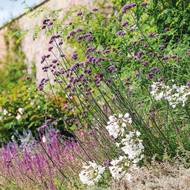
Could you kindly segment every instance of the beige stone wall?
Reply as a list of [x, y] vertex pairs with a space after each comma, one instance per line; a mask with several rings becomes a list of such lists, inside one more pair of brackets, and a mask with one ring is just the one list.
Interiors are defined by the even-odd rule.
[[7, 50], [6, 52], [6, 46], [4, 38], [4, 34], [6, 33], [6, 29], [2, 29], [4, 30], [0, 30], [0, 60], [4, 58], [6, 54]]
[[[38, 82], [44, 77], [44, 73], [42, 71], [40, 63], [41, 59], [41, 56], [46, 52], [48, 44], [48, 41], [43, 33], [44, 32], [41, 32], [36, 40], [33, 39], [34, 31], [36, 25], [41, 25], [42, 21], [48, 12], [49, 11], [44, 11], [35, 15], [35, 12], [40, 12], [38, 11], [42, 9], [53, 10], [63, 9], [60, 13], [60, 17], [61, 17], [72, 7], [79, 5], [83, 5], [92, 6], [92, 4], [94, 0], [50, 0], [50, 1], [38, 8], [34, 11], [22, 17], [17, 21], [19, 26], [23, 31], [27, 31], [26, 35], [25, 36], [22, 41], [22, 49], [26, 56], [26, 64], [28, 65], [28, 69], [29, 73], [31, 72], [32, 64], [36, 64], [36, 74], [37, 82]], [[4, 39], [4, 35], [6, 31], [6, 28], [2, 30], [0, 30], [0, 60], [2, 60], [5, 56], [7, 51], [6, 49], [6, 45]]]
[[[47, 11], [40, 12], [41, 9], [48, 10], [56, 10], [61, 9], [60, 16], [61, 17], [70, 9], [75, 6], [80, 5], [87, 5], [88, 8], [92, 7], [94, 2], [104, 4], [105, 6], [105, 2], [111, 2], [108, 0], [50, 0], [50, 1], [38, 8], [34, 11], [22, 17], [18, 20], [17, 21], [18, 25], [22, 30], [27, 32], [22, 41], [22, 49], [26, 56], [26, 63], [28, 66], [28, 70], [29, 74], [31, 72], [32, 64], [36, 64], [36, 74], [37, 84], [45, 76], [43, 72], [42, 71], [40, 62], [41, 60], [42, 55], [43, 55], [47, 52], [48, 42], [48, 41], [43, 33], [44, 32], [40, 32], [37, 39], [35, 40], [33, 39], [34, 31], [36, 25], [41, 25], [42, 21], [49, 12]], [[6, 29], [4, 29], [0, 31], [0, 61], [6, 54], [6, 48], [5, 43], [3, 39], [3, 35], [6, 31]], [[103, 13], [109, 14], [110, 7], [110, 3], [108, 3], [103, 11], [105, 12]], [[71, 51], [73, 50], [70, 50], [67, 46], [67, 50]]]

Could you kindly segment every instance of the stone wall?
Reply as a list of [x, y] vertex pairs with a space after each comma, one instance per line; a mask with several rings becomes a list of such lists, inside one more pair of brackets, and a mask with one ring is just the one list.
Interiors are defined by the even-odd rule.
[[[35, 27], [38, 26], [36, 25], [41, 26], [42, 22], [45, 17], [49, 12], [50, 11], [40, 11], [43, 10], [56, 10], [60, 9], [63, 11], [61, 11], [59, 16], [62, 17], [65, 15], [68, 10], [75, 6], [80, 6], [84, 5], [90, 8], [92, 8], [94, 3], [98, 4], [98, 6], [102, 7], [102, 11], [107, 15], [109, 15], [112, 6], [109, 0], [50, 0], [30, 13], [16, 20], [16, 24], [22, 31], [26, 31], [26, 33], [23, 39], [22, 40], [22, 49], [26, 56], [26, 63], [28, 67], [28, 70], [29, 74], [32, 70], [31, 69], [33, 64], [37, 65], [36, 66], [36, 76], [37, 82], [38, 84], [43, 77], [44, 79], [44, 75], [46, 75], [42, 72], [41, 63], [40, 65], [41, 58], [44, 53], [46, 53], [48, 45], [48, 41], [43, 32], [40, 32], [37, 39], [35, 40], [33, 39]], [[7, 51], [5, 42], [3, 38], [3, 36], [6, 32], [6, 28], [2, 29], [4, 30], [0, 30], [0, 60], [4, 58], [5, 56]], [[67, 47], [68, 52], [72, 52], [72, 50]]]
[[6, 33], [6, 29], [2, 29], [1, 31], [0, 29], [0, 60], [4, 58], [6, 54], [6, 44], [4, 38], [4, 34]]
[[[48, 41], [43, 33], [44, 32], [40, 32], [38, 37], [35, 41], [33, 38], [34, 32], [36, 25], [41, 25], [42, 21], [47, 13], [47, 11], [45, 11], [41, 12], [40, 11], [42, 9], [52, 10], [63, 9], [60, 13], [60, 17], [62, 16], [71, 8], [78, 5], [83, 5], [92, 6], [92, 4], [94, 0], [50, 0], [50, 1], [28, 14], [20, 18], [17, 22], [22, 31], [26, 31], [27, 32], [22, 41], [22, 49], [26, 56], [26, 65], [27, 63], [29, 73], [31, 72], [32, 64], [36, 64], [36, 74], [37, 84], [44, 77], [44, 73], [42, 71], [40, 63], [41, 59], [41, 56], [46, 52], [48, 44]], [[6, 45], [3, 36], [6, 32], [6, 28], [0, 31], [0, 61], [6, 54]], [[35, 12], [39, 12], [41, 13], [39, 13], [35, 15]]]

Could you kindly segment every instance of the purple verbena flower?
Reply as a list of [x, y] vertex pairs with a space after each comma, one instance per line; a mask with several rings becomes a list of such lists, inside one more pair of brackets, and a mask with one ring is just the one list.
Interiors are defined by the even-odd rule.
[[77, 16], [82, 16], [83, 12], [82, 14], [82, 11], [81, 11], [77, 13]]
[[127, 21], [122, 24], [123, 27], [127, 27], [129, 24]]
[[110, 65], [108, 68], [108, 71], [111, 73], [113, 73], [117, 70], [115, 66], [114, 65]]
[[73, 59], [75, 60], [78, 59], [78, 54], [77, 53], [73, 53], [72, 58]]
[[148, 3], [147, 2], [143, 2], [142, 1], [141, 6], [146, 7]]
[[148, 81], [149, 80], [153, 79], [154, 75], [153, 73], [149, 73], [147, 76]]
[[125, 31], [121, 30], [120, 30], [115, 34], [118, 36], [124, 36], [126, 34]]
[[186, 85], [189, 87], [190, 87], [190, 81], [188, 81]]
[[97, 12], [98, 10], [98, 8], [93, 8], [92, 11]]
[[52, 46], [48, 48], [48, 51], [52, 51], [53, 47], [54, 46]]
[[122, 12], [125, 13], [126, 13], [126, 11], [136, 6], [136, 3], [130, 3], [132, 4], [127, 4], [122, 8]]

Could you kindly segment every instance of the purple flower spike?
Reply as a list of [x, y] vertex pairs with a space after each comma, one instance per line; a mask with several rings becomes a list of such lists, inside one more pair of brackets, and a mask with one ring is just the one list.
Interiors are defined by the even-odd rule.
[[53, 24], [53, 22], [50, 22], [48, 25], [48, 26], [52, 26]]
[[147, 76], [148, 81], [149, 80], [153, 79], [154, 75], [151, 73], [150, 72]]
[[110, 65], [108, 68], [108, 71], [111, 73], [113, 73], [117, 70], [115, 66], [114, 65]]
[[98, 10], [98, 8], [93, 8], [92, 11], [97, 12]]
[[189, 87], [190, 87], [190, 81], [188, 81], [186, 85]]
[[125, 35], [125, 31], [121, 30], [117, 32], [116, 35], [119, 36], [124, 36]]
[[79, 28], [79, 29], [76, 30], [76, 33], [79, 33], [83, 31], [83, 30]]
[[139, 51], [135, 53], [135, 57], [138, 59], [140, 59], [143, 55], [144, 53], [141, 51]]
[[96, 48], [91, 46], [92, 47], [88, 47], [86, 51], [86, 55], [87, 54], [91, 52], [94, 52]]
[[60, 46], [63, 45], [63, 41], [60, 41], [59, 44]]
[[122, 26], [125, 27], [126, 27], [130, 24], [127, 22], [128, 21], [124, 22]]
[[59, 61], [55, 59], [55, 60], [52, 61], [52, 63], [57, 63]]
[[141, 6], [146, 7], [147, 6], [147, 2], [143, 2], [142, 1]]
[[46, 29], [46, 25], [43, 25], [42, 28], [42, 30]]
[[72, 59], [76, 60], [77, 58], [78, 60], [78, 55], [79, 54], [75, 53], [72, 55]]
[[122, 8], [122, 12], [125, 13], [126, 13], [126, 11], [136, 6], [136, 3], [130, 3], [132, 4], [127, 4]]
[[77, 13], [77, 16], [82, 16], [83, 12], [82, 14], [82, 11], [81, 11]]
[[48, 51], [52, 51], [53, 47], [52, 46], [48, 48]]
[[160, 71], [157, 67], [153, 67], [149, 70], [153, 73], [158, 73]]
[[50, 56], [50, 54], [48, 54], [47, 53], [46, 58], [49, 58]]
[[150, 63], [148, 61], [144, 61], [142, 64], [144, 65], [142, 66], [146, 66]]
[[46, 61], [46, 56], [44, 55], [43, 57], [42, 55], [41, 64], [44, 63], [45, 59]]
[[73, 36], [77, 33], [75, 31], [71, 31], [69, 34], [69, 36]]

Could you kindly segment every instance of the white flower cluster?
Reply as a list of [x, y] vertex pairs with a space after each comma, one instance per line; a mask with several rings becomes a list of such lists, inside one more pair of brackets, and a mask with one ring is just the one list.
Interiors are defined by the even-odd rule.
[[144, 151], [144, 147], [141, 139], [137, 138], [141, 135], [139, 131], [135, 131], [131, 132], [131, 130], [129, 133], [125, 135], [125, 136], [121, 141], [121, 143], [117, 143], [117, 144], [127, 156], [130, 161], [134, 164], [136, 164], [144, 158], [144, 155], [141, 153]]
[[24, 110], [23, 108], [19, 108], [18, 111], [16, 118], [18, 120], [20, 120], [23, 114]]
[[174, 83], [171, 87], [167, 85], [166, 85], [162, 82], [154, 82], [151, 86], [151, 90], [150, 92], [152, 96], [153, 96], [155, 100], [166, 100], [168, 101], [170, 106], [172, 106], [172, 108], [175, 108], [178, 104], [182, 104], [182, 106], [185, 106], [186, 101], [188, 100], [188, 96], [190, 95], [190, 89], [189, 87], [184, 85], [182, 86], [178, 86], [175, 84]]
[[102, 166], [97, 164], [93, 161], [87, 161], [89, 162], [84, 164], [80, 173], [79, 176], [82, 183], [90, 186], [93, 185], [98, 182], [101, 178], [103, 173], [104, 173], [105, 169], [106, 168]]
[[[131, 176], [128, 172], [127, 174], [127, 169], [130, 165], [131, 164], [136, 164], [144, 158], [143, 151], [144, 151], [144, 147], [142, 142], [143, 141], [139, 139], [140, 135], [141, 135], [139, 131], [129, 131], [127, 134], [127, 125], [131, 124], [132, 120], [129, 114], [129, 113], [124, 114], [126, 115], [120, 114], [117, 116], [110, 116], [106, 128], [107, 129], [109, 134], [114, 138], [116, 142], [116, 146], [120, 148], [122, 151], [122, 155], [119, 155], [119, 157], [115, 159], [110, 162], [110, 166], [108, 166], [110, 173], [115, 180], [119, 180], [123, 178], [128, 179], [126, 180], [131, 180]], [[105, 170], [105, 167], [98, 165], [94, 162], [89, 161], [88, 164], [84, 164], [83, 168], [79, 175], [80, 179], [83, 184], [89, 185], [93, 185], [97, 182], [98, 182]]]
[[119, 156], [119, 158], [117, 159], [115, 159], [110, 162], [111, 166], [109, 166], [109, 170], [112, 176], [115, 180], [119, 180], [124, 177], [126, 177], [127, 173], [127, 172], [128, 171], [123, 168], [129, 167], [129, 162], [126, 161], [126, 157], [124, 156]]
[[120, 156], [116, 159], [111, 161], [111, 165], [109, 168], [111, 174], [114, 179], [118, 180], [124, 177], [129, 179], [129, 175], [126, 171], [126, 166], [130, 165], [129, 164], [129, 163], [136, 164], [144, 158], [143, 151], [144, 153], [144, 147], [142, 142], [143, 141], [139, 139], [140, 135], [141, 135], [139, 131], [129, 131], [127, 134], [127, 124], [131, 124], [132, 120], [129, 114], [129, 113], [124, 114], [126, 115], [120, 114], [116, 117], [117, 116], [110, 116], [109, 119], [108, 124], [106, 128], [111, 136], [116, 140], [116, 146], [118, 146], [123, 151], [124, 155], [125, 156]]
[[132, 122], [132, 120], [129, 114], [129, 113], [124, 114], [126, 115], [120, 114], [117, 116], [110, 116], [106, 128], [108, 131], [110, 136], [111, 136], [115, 139], [116, 139], [120, 136], [123, 136], [125, 131], [125, 127], [126, 129], [127, 124], [131, 124]]

